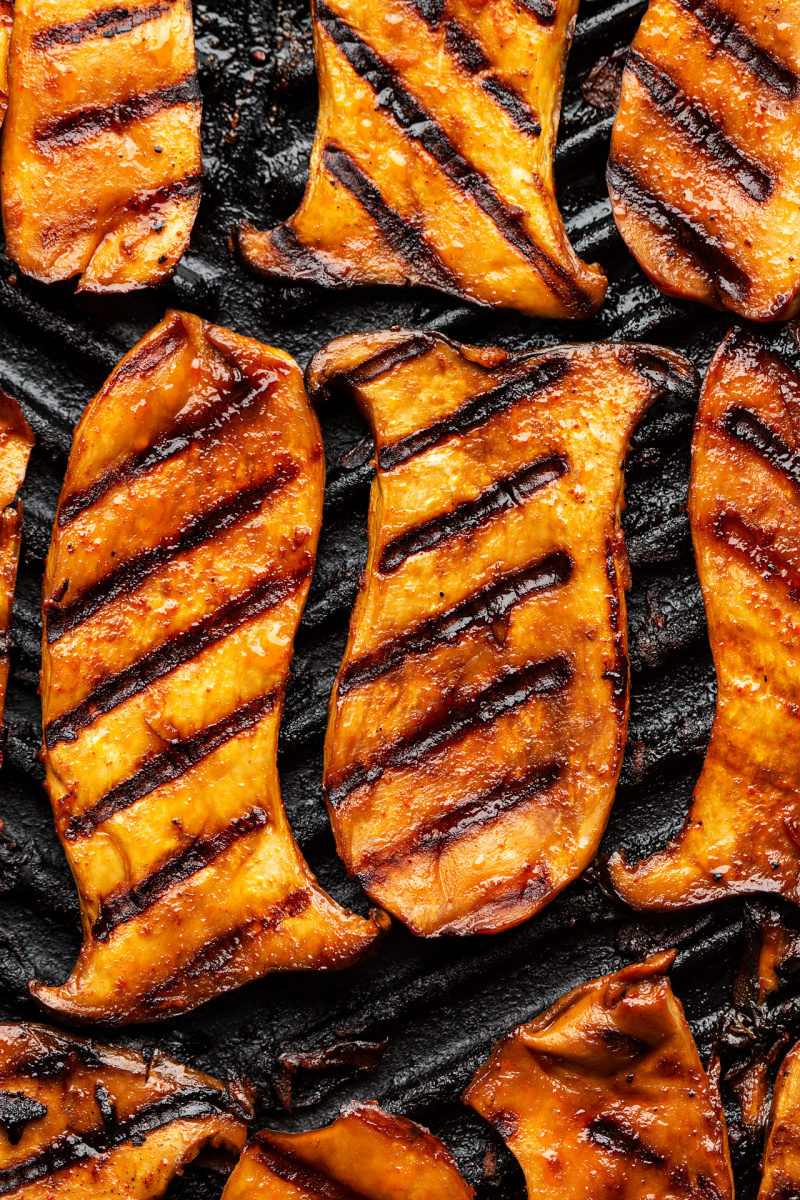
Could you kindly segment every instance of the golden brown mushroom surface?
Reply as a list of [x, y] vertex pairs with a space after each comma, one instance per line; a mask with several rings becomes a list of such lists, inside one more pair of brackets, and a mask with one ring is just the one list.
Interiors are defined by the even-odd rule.
[[666, 390], [694, 392], [694, 368], [679, 355], [650, 346], [570, 345], [511, 357], [501, 350], [464, 347], [433, 334], [396, 330], [339, 339], [317, 354], [307, 374], [312, 395], [339, 386], [352, 394], [373, 428], [377, 468], [370, 501], [368, 561], [330, 707], [325, 758], [325, 792], [340, 855], [368, 893], [420, 934], [495, 932], [521, 922], [545, 905], [590, 862], [606, 825], [621, 764], [628, 712], [627, 631], [624, 594], [629, 572], [620, 525], [624, 453], [637, 419]]
[[265, 233], [246, 222], [234, 230], [233, 241], [247, 265], [269, 276], [313, 282], [336, 288], [360, 284], [422, 284], [481, 304], [514, 308], [532, 316], [587, 317], [601, 305], [607, 282], [599, 267], [581, 262], [570, 245], [555, 198], [552, 163], [567, 56], [578, 0], [355, 0], [313, 0], [316, 59], [320, 85], [320, 110], [308, 184], [301, 206], [289, 221]]
[[16, 0], [9, 63], [9, 104], [3, 135], [2, 170], [2, 206], [7, 254], [27, 274], [48, 283], [81, 275], [79, 289], [96, 292], [125, 292], [154, 285], [171, 275], [188, 245], [200, 199], [202, 167], [200, 148], [201, 97], [196, 68], [191, 0]]
[[246, 1121], [253, 1115], [249, 1100], [243, 1091], [172, 1060], [157, 1049], [147, 1063], [139, 1052], [99, 1044], [33, 1023], [0, 1024], [0, 1195], [19, 1200], [147, 1200], [163, 1196], [173, 1178], [207, 1146], [236, 1158], [247, 1137]]
[[497, 1129], [523, 1167], [530, 1200], [682, 1200], [700, 1196], [713, 1200], [733, 1200], [733, 1182], [724, 1120], [718, 1095], [703, 1070], [688, 1023], [665, 975], [675, 956], [673, 951], [588, 982], [565, 996], [544, 1014], [508, 1033], [477, 1073], [463, 1098]]
[[737, 329], [721, 344], [706, 374], [694, 433], [689, 508], [696, 557], [717, 676], [717, 705], [708, 750], [683, 830], [665, 849], [634, 865], [615, 853], [610, 862], [611, 880], [624, 901], [640, 909], [675, 909], [745, 893], [778, 893], [797, 903], [800, 898], [800, 715], [797, 674], [800, 668], [800, 350], [793, 325], [772, 336]]
[[62, 987], [31, 986], [40, 1003], [75, 1020], [122, 1022], [153, 1019], [188, 1008], [272, 970], [341, 968], [355, 961], [377, 937], [382, 918], [365, 919], [342, 909], [319, 888], [295, 842], [282, 804], [276, 765], [277, 738], [294, 639], [313, 571], [322, 511], [324, 464], [319, 428], [295, 362], [287, 355], [185, 314], [172, 312], [125, 357], [87, 409], [77, 429], [61, 495], [45, 575], [42, 687], [46, 778], [58, 832], [79, 887], [85, 940], [74, 974]]
[[757, 1200], [792, 1200], [793, 1196], [800, 1194], [800, 1044], [796, 1044], [785, 1057], [775, 1082], [767, 1142], [764, 1155], [762, 1180]]
[[3, 758], [2, 730], [4, 706], [10, 666], [11, 630], [14, 596], [22, 528], [22, 504], [13, 505], [15, 498], [23, 483], [33, 442], [32, 432], [17, 402], [0, 391], [0, 766]]
[[765, 321], [793, 316], [800, 306], [800, 0], [652, 0], [628, 55], [612, 138], [608, 177], [615, 218], [626, 243], [648, 275], [668, 294], [730, 309], [752, 320]]
[[471, 1200], [473, 1193], [460, 1174], [455, 1161], [443, 1143], [420, 1125], [381, 1110], [376, 1103], [352, 1104], [327, 1128], [292, 1135], [265, 1129], [251, 1138], [223, 1193], [223, 1200], [352, 1200]]

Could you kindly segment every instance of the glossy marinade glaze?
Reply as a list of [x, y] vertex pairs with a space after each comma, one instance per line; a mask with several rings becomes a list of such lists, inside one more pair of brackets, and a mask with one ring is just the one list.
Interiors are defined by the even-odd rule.
[[3, 1105], [0, 1115], [0, 1195], [25, 1200], [85, 1200], [89, 1195], [97, 1200], [150, 1200], [163, 1196], [173, 1178], [206, 1147], [212, 1147], [235, 1159], [244, 1145], [252, 1107], [244, 1090], [182, 1065], [155, 1049], [148, 1062], [136, 1051], [106, 1046], [33, 1023], [0, 1024], [0, 1085]]
[[621, 100], [614, 126], [607, 174], [615, 218], [628, 247], [653, 281], [671, 295], [728, 308], [750, 319], [764, 321], [790, 317], [800, 308], [800, 206], [796, 200], [800, 180], [800, 2], [790, 0], [652, 0], [625, 62]]
[[523, 921], [544, 906], [589, 864], [606, 824], [622, 760], [629, 704], [625, 599], [629, 571], [620, 524], [624, 453], [636, 422], [658, 396], [672, 389], [692, 396], [696, 377], [688, 361], [664, 349], [629, 345], [564, 346], [520, 356], [456, 345], [435, 334], [397, 330], [342, 338], [318, 353], [307, 372], [311, 396], [339, 387], [352, 394], [373, 428], [377, 471], [370, 502], [368, 563], [351, 621], [348, 643], [330, 703], [325, 755], [325, 793], [340, 855], [368, 893], [420, 934], [495, 932]]
[[201, 95], [197, 77], [191, 0], [16, 0], [9, 66], [9, 102], [2, 147], [2, 211], [8, 256], [27, 274], [48, 283], [80, 275], [79, 289], [96, 292], [125, 292], [153, 285], [170, 276], [187, 247], [200, 200], [202, 169], [200, 146]]
[[717, 705], [708, 750], [683, 830], [665, 849], [634, 865], [617, 852], [610, 860], [611, 879], [620, 896], [636, 908], [668, 909], [703, 904], [731, 895], [763, 892], [780, 894], [797, 903], [800, 898], [800, 720], [797, 707], [797, 670], [800, 654], [800, 351], [796, 323], [771, 336], [735, 329], [717, 350], [705, 378], [693, 438], [689, 511], [696, 558], [717, 677]]
[[498, 1043], [489, 1061], [479, 1068], [463, 1098], [495, 1127], [524, 1168], [529, 1200], [583, 1200], [591, 1195], [592, 1200], [683, 1200], [687, 1197], [733, 1200], [733, 1182], [724, 1117], [716, 1088], [705, 1074], [690, 1028], [665, 974], [674, 959], [674, 950], [587, 983], [572, 991], [542, 1015], [512, 1031]]
[[307, 189], [301, 207], [287, 223], [264, 233], [245, 222], [234, 230], [233, 241], [246, 264], [267, 275], [342, 287], [358, 284], [422, 284], [482, 304], [515, 308], [534, 316], [586, 317], [601, 305], [607, 283], [599, 267], [583, 264], [570, 246], [555, 197], [552, 164], [566, 61], [578, 0], [492, 0], [477, 6], [468, 0], [315, 0], [313, 7], [316, 57], [320, 86], [320, 109]]
[[80, 890], [85, 942], [72, 978], [61, 988], [31, 985], [39, 1002], [77, 1020], [144, 1021], [185, 1009], [272, 970], [342, 968], [358, 958], [377, 936], [383, 918], [365, 919], [343, 910], [320, 889], [295, 844], [280, 797], [276, 763], [277, 738], [294, 637], [309, 588], [321, 522], [324, 464], [319, 429], [296, 365], [286, 354], [174, 311], [123, 359], [78, 425], [57, 514], [45, 578], [42, 688], [46, 778], [58, 832]]

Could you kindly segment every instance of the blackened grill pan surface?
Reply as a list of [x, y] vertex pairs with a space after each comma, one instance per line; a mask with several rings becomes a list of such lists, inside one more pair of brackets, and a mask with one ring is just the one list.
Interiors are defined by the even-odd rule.
[[[34, 975], [52, 984], [67, 978], [80, 944], [77, 896], [56, 837], [43, 784], [38, 686], [41, 576], [74, 423], [121, 355], [174, 305], [286, 349], [304, 365], [315, 349], [336, 335], [395, 324], [436, 328], [461, 340], [515, 348], [608, 337], [659, 342], [683, 350], [703, 370], [730, 323], [725, 316], [665, 299], [647, 282], [617, 236], [603, 179], [612, 115], [586, 101], [580, 89], [596, 62], [628, 45], [646, 5], [639, 0], [583, 0], [568, 71], [556, 164], [559, 200], [577, 253], [602, 263], [611, 279], [607, 301], [596, 320], [580, 324], [534, 322], [516, 315], [469, 308], [420, 290], [329, 293], [259, 280], [235, 262], [226, 244], [230, 224], [245, 215], [264, 229], [289, 216], [301, 198], [314, 129], [317, 98], [307, 0], [196, 3], [195, 26], [204, 99], [205, 193], [191, 247], [175, 278], [158, 292], [130, 297], [76, 297], [73, 284], [44, 287], [18, 276], [12, 263], [0, 259], [0, 383], [20, 400], [38, 438], [24, 490], [24, 538], [16, 600], [5, 763], [0, 782], [0, 1017], [37, 1019], [25, 982]], [[708, 1056], [745, 944], [746, 906], [734, 903], [668, 920], [636, 917], [606, 894], [590, 871], [538, 917], [494, 938], [415, 940], [398, 922], [370, 961], [337, 976], [275, 976], [164, 1024], [109, 1033], [110, 1040], [166, 1052], [216, 1074], [246, 1075], [259, 1091], [256, 1127], [308, 1128], [328, 1122], [349, 1098], [372, 1098], [429, 1126], [451, 1146], [479, 1197], [523, 1197], [522, 1175], [486, 1124], [459, 1103], [459, 1094], [502, 1032], [539, 1012], [575, 984], [664, 946], [680, 947], [673, 979], [703, 1054]], [[708, 738], [715, 701], [715, 681], [689, 535], [686, 501], [693, 406], [667, 397], [637, 430], [627, 472], [626, 534], [634, 573], [629, 602], [632, 710], [622, 781], [602, 850], [624, 846], [633, 857], [661, 846], [680, 827]], [[340, 901], [366, 912], [366, 900], [337, 859], [321, 796], [322, 750], [328, 696], [344, 648], [349, 614], [365, 559], [370, 446], [362, 420], [347, 402], [333, 400], [322, 414], [328, 469], [326, 513], [316, 574], [299, 636], [281, 736], [280, 769], [285, 800], [299, 843], [322, 882]], [[205, 1199], [221, 1194], [223, 1178], [196, 1166], [168, 1194]], [[756, 1146], [731, 1127], [741, 1198], [754, 1194]], [[345, 1066], [288, 1071], [281, 1058], [333, 1047]], [[791, 982], [776, 1022], [798, 1036]], [[607, 85], [621, 65], [620, 55], [603, 71]], [[279, 1102], [292, 1082], [292, 1112]]]

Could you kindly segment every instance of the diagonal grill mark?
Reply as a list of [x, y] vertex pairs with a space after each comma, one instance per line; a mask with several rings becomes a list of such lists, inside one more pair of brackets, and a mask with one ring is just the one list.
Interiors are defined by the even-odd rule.
[[507, 671], [476, 695], [453, 703], [449, 711], [442, 714], [435, 714], [412, 734], [402, 736], [380, 750], [366, 763], [357, 762], [342, 768], [325, 788], [328, 803], [336, 810], [357, 788], [376, 783], [388, 770], [417, 767], [426, 759], [447, 745], [462, 740], [477, 726], [491, 724], [521, 707], [534, 697], [546, 697], [558, 694], [566, 688], [572, 677], [572, 666], [564, 656], [555, 657]]
[[178, 82], [135, 95], [110, 105], [79, 110], [51, 120], [35, 128], [34, 139], [37, 144], [55, 147], [73, 146], [107, 132], [119, 132], [128, 124], [181, 104], [199, 104], [202, 99], [197, 73], [193, 72]]
[[677, 0], [685, 9], [691, 12], [708, 31], [717, 45], [734, 57], [776, 93], [789, 100], [797, 99], [800, 94], [800, 76], [771, 54], [767, 49], [760, 45], [734, 17], [720, 10], [716, 5], [708, 0]]
[[339, 274], [311, 247], [302, 242], [290, 224], [285, 223], [275, 227], [269, 234], [269, 239], [276, 253], [283, 262], [285, 270], [301, 280], [321, 286], [339, 288], [345, 285], [346, 281], [345, 277]]
[[353, 1189], [301, 1160], [286, 1149], [279, 1149], [267, 1141], [264, 1133], [255, 1135], [250, 1144], [260, 1161], [277, 1177], [297, 1189], [299, 1194], [319, 1200], [371, 1200], [365, 1193]]
[[185, 346], [188, 341], [188, 332], [177, 313], [170, 325], [155, 338], [133, 348], [125, 358], [117, 365], [99, 394], [105, 397], [121, 381], [134, 378], [138, 380], [154, 371], [175, 352]]
[[96, 478], [88, 487], [68, 494], [60, 502], [58, 514], [58, 527], [63, 528], [114, 488], [150, 472], [170, 459], [183, 453], [195, 444], [214, 443], [217, 434], [254, 404], [275, 381], [274, 377], [262, 378], [256, 383], [244, 376], [237, 375], [224, 387], [219, 389], [218, 398], [200, 412], [189, 416], [142, 450], [130, 455]]
[[423, 356], [437, 345], [436, 339], [431, 335], [426, 333], [415, 333], [402, 341], [388, 347], [367, 359], [359, 365], [341, 376], [342, 382], [351, 387], [360, 387], [377, 380], [396, 367], [414, 361]]
[[773, 193], [775, 181], [766, 170], [747, 156], [726, 134], [708, 111], [684, 92], [667, 73], [649, 61], [635, 49], [630, 49], [626, 64], [650, 95], [655, 105], [663, 115], [679, 126], [693, 145], [703, 150], [726, 171], [746, 194], [759, 203], [764, 202]]
[[171, 744], [166, 750], [150, 758], [132, 775], [111, 789], [84, 813], [72, 817], [66, 829], [65, 838], [70, 841], [91, 836], [95, 829], [117, 813], [125, 810], [150, 793], [178, 779], [227, 742], [258, 725], [261, 720], [273, 710], [278, 698], [277, 689], [248, 702], [215, 723], [200, 730], [191, 737]]
[[426, 620], [415, 628], [398, 635], [372, 652], [350, 662], [341, 673], [338, 684], [338, 699], [366, 683], [371, 683], [405, 661], [409, 656], [423, 653], [442, 643], [455, 643], [465, 631], [503, 619], [512, 608], [531, 595], [566, 584], [571, 578], [574, 565], [570, 556], [561, 550], [531, 564], [501, 576], [443, 612]]
[[127, 1120], [116, 1124], [110, 1128], [65, 1134], [29, 1158], [8, 1167], [0, 1168], [0, 1195], [6, 1195], [76, 1164], [93, 1160], [126, 1143], [140, 1144], [147, 1135], [174, 1122], [230, 1113], [241, 1120], [244, 1115], [229, 1093], [223, 1090], [198, 1086], [185, 1089], [146, 1105]]
[[495, 75], [490, 75], [482, 80], [481, 85], [484, 91], [494, 99], [497, 103], [507, 114], [522, 133], [535, 138], [539, 137], [542, 132], [542, 127], [534, 112], [516, 89]]
[[742, 302], [748, 296], [751, 280], [743, 269], [704, 228], [684, 212], [647, 190], [630, 168], [613, 157], [607, 163], [607, 178], [613, 201], [615, 195], [623, 200], [642, 217], [647, 220], [661, 233], [670, 237], [689, 253], [704, 271], [710, 272], [718, 289], [735, 302]]
[[712, 535], [746, 560], [753, 569], [768, 583], [778, 580], [788, 589], [790, 599], [795, 603], [800, 601], [800, 569], [774, 547], [774, 534], [762, 528], [752, 526], [735, 513], [724, 512], [717, 515], [710, 527]]
[[800, 456], [773, 430], [754, 413], [743, 406], [736, 405], [727, 410], [722, 421], [722, 427], [729, 436], [753, 449], [772, 466], [781, 472], [797, 486], [800, 487]]
[[465, 70], [470, 73], [476, 73], [488, 67], [489, 62], [479, 41], [475, 38], [457, 22], [451, 19], [445, 27], [445, 47], [449, 54], [458, 61]]
[[229, 530], [240, 521], [258, 512], [266, 498], [294, 480], [299, 475], [299, 466], [290, 460], [280, 464], [272, 474], [260, 482], [226, 497], [189, 521], [175, 533], [153, 546], [139, 551], [92, 585], [67, 605], [60, 606], [56, 600], [45, 601], [47, 642], [51, 644], [85, 621], [106, 604], [132, 591], [168, 562]]
[[92, 12], [86, 16], [73, 21], [57, 24], [38, 31], [31, 42], [35, 50], [44, 50], [60, 44], [78, 44], [88, 39], [99, 36], [108, 39], [129, 32], [164, 15], [174, 7], [175, 0], [158, 0], [158, 2], [137, 8], [120, 5]]
[[496, 415], [560, 382], [569, 374], [571, 364], [568, 358], [562, 355], [540, 361], [523, 375], [514, 375], [488, 390], [471, 397], [450, 415], [434, 422], [426, 427], [379, 449], [378, 460], [379, 469], [388, 471], [455, 434], [462, 434], [481, 425]]
[[346, 151], [328, 142], [323, 151], [322, 160], [325, 168], [358, 202], [373, 219], [391, 247], [403, 257], [420, 278], [445, 290], [463, 295], [463, 288], [460, 281], [447, 267], [422, 233], [386, 203], [378, 187]]
[[591, 306], [571, 276], [536, 244], [524, 228], [519, 215], [508, 207], [491, 182], [456, 149], [444, 130], [418, 100], [405, 89], [396, 72], [323, 0], [316, 0], [315, 8], [318, 21], [338, 47], [357, 75], [365, 80], [375, 90], [379, 107], [386, 109], [409, 138], [418, 141], [451, 181], [463, 192], [471, 197], [493, 223], [506, 242], [531, 263], [554, 294], [578, 313], [590, 312]]
[[569, 468], [567, 458], [559, 453], [538, 460], [494, 482], [475, 499], [461, 503], [451, 511], [414, 527], [392, 539], [384, 548], [378, 566], [380, 573], [389, 574], [395, 571], [411, 556], [429, 550], [443, 542], [475, 530], [500, 514], [523, 504], [526, 499], [552, 482], [566, 475]]
[[180, 884], [211, 865], [241, 839], [269, 824], [268, 816], [264, 808], [256, 807], [249, 813], [230, 822], [226, 827], [209, 838], [196, 837], [186, 849], [170, 858], [131, 888], [107, 897], [101, 902], [92, 932], [97, 941], [105, 943], [117, 927], [134, 920], [156, 904]]
[[312, 567], [311, 556], [307, 555], [306, 560], [300, 568], [283, 578], [269, 575], [186, 629], [174, 634], [164, 642], [125, 668], [111, 675], [96, 686], [88, 696], [75, 707], [47, 723], [44, 730], [45, 745], [50, 749], [59, 742], [76, 740], [80, 731], [90, 725], [101, 715], [109, 712], [239, 629], [244, 624], [265, 613], [290, 597], [309, 577]]
[[463, 797], [451, 808], [439, 816], [423, 822], [407, 837], [383, 851], [370, 854], [359, 864], [356, 875], [362, 886], [368, 887], [387, 874], [398, 862], [406, 864], [408, 856], [420, 853], [427, 854], [440, 853], [444, 848], [482, 828], [497, 822], [507, 813], [550, 789], [563, 774], [564, 764], [554, 761], [529, 768], [520, 778], [508, 777], [482, 792]]
[[590, 1139], [603, 1148], [637, 1159], [645, 1165], [660, 1168], [664, 1166], [665, 1160], [663, 1155], [645, 1144], [636, 1132], [625, 1125], [616, 1116], [609, 1114], [602, 1114], [595, 1117], [590, 1121], [587, 1129]]

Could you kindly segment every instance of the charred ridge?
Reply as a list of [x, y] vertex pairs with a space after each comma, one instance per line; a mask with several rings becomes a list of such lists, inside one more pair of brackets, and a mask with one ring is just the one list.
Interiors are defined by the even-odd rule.
[[370, 653], [350, 661], [343, 669], [338, 682], [338, 694], [340, 698], [356, 688], [372, 682], [401, 664], [411, 655], [422, 654], [440, 645], [454, 643], [468, 630], [501, 620], [519, 603], [534, 594], [566, 584], [572, 577], [574, 563], [567, 552], [557, 551], [524, 567], [501, 576], [443, 612], [426, 620], [416, 627], [393, 638]]
[[463, 287], [457, 277], [448, 269], [435, 250], [414, 225], [407, 221], [385, 201], [378, 187], [347, 151], [329, 142], [322, 152], [322, 161], [325, 168], [358, 202], [373, 219], [390, 247], [405, 260], [409, 268], [427, 282], [449, 292], [464, 295]]
[[13, 1064], [8, 1071], [0, 1073], [0, 1081], [10, 1078], [18, 1078], [24, 1075], [34, 1079], [50, 1079], [59, 1078], [81, 1066], [99, 1070], [109, 1065], [95, 1047], [90, 1042], [71, 1038], [54, 1030], [48, 1030], [48, 1039], [51, 1047], [39, 1053], [22, 1054], [16, 1057]]
[[524, 134], [531, 137], [537, 138], [541, 135], [542, 127], [536, 115], [516, 89], [495, 75], [490, 75], [482, 80], [481, 85], [483, 89], [506, 113], [518, 129]]
[[35, 130], [34, 139], [38, 144], [50, 147], [62, 147], [76, 145], [110, 131], [118, 132], [131, 123], [154, 115], [159, 112], [184, 104], [199, 105], [203, 99], [196, 72], [192, 72], [178, 82], [135, 95], [107, 106], [88, 108], [70, 113], [44, 123]]
[[85, 621], [102, 607], [123, 595], [128, 595], [159, 569], [175, 558], [222, 534], [247, 517], [256, 514], [267, 497], [294, 480], [300, 471], [298, 465], [290, 460], [279, 465], [275, 471], [265, 479], [226, 497], [189, 521], [175, 533], [166, 537], [154, 546], [137, 552], [88, 588], [67, 605], [61, 606], [55, 599], [45, 603], [47, 641], [51, 644]]
[[628, 52], [627, 65], [649, 94], [653, 103], [661, 114], [679, 127], [693, 145], [702, 150], [730, 176], [746, 194], [759, 203], [768, 199], [774, 189], [775, 181], [764, 168], [747, 156], [725, 133], [708, 111], [685, 93], [666, 72], [648, 60], [639, 52], [633, 48]]
[[716, 282], [736, 303], [745, 300], [749, 292], [750, 280], [747, 274], [711, 235], [688, 215], [648, 190], [630, 168], [617, 159], [610, 158], [607, 167], [607, 176], [610, 189], [661, 233], [669, 237], [691, 255], [703, 270], [717, 277]]
[[377, 461], [381, 470], [391, 470], [451, 436], [460, 435], [478, 427], [497, 415], [561, 382], [569, 373], [571, 366], [570, 358], [562, 352], [538, 362], [523, 374], [516, 373], [490, 389], [470, 398], [451, 414], [432, 423], [425, 428], [380, 448]]
[[217, 974], [224, 969], [249, 941], [264, 933], [276, 931], [285, 920], [300, 916], [311, 904], [311, 892], [307, 889], [297, 889], [272, 906], [268, 913], [251, 919], [230, 932], [211, 940], [188, 961], [169, 977], [147, 992], [142, 999], [142, 1007], [157, 1010], [163, 997], [182, 980], [198, 978], [207, 973]]
[[678, 0], [683, 7], [692, 13], [708, 32], [715, 44], [739, 61], [770, 89], [785, 99], [792, 100], [800, 98], [800, 76], [774, 56], [754, 39], [740, 23], [710, 0]]
[[473, 696], [453, 702], [447, 712], [434, 714], [413, 733], [399, 737], [392, 743], [377, 751], [368, 763], [356, 763], [343, 769], [331, 780], [326, 789], [327, 800], [334, 809], [344, 803], [351, 794], [362, 786], [374, 784], [388, 770], [416, 767], [442, 748], [462, 739], [478, 726], [490, 724], [521, 707], [534, 697], [544, 698], [563, 692], [572, 679], [572, 667], [566, 656], [557, 657], [509, 670]]
[[0, 1091], [0, 1124], [5, 1130], [11, 1145], [17, 1145], [26, 1126], [32, 1122], [38, 1120], [47, 1115], [47, 1107], [38, 1101], [22, 1092], [6, 1091]]
[[50, 749], [59, 742], [76, 740], [80, 731], [90, 725], [101, 715], [109, 712], [192, 659], [209, 647], [236, 632], [241, 626], [265, 613], [293, 595], [310, 576], [313, 564], [309, 554], [301, 568], [284, 577], [267, 576], [185, 630], [180, 631], [124, 669], [104, 679], [79, 705], [47, 723], [44, 730], [45, 745]]
[[528, 11], [532, 13], [541, 23], [546, 25], [554, 23], [557, 13], [557, 5], [555, 0], [520, 0], [521, 5]]
[[107, 1153], [127, 1143], [140, 1144], [147, 1135], [176, 1121], [196, 1119], [228, 1113], [241, 1119], [242, 1113], [230, 1094], [224, 1090], [198, 1086], [180, 1091], [145, 1106], [126, 1121], [116, 1123], [109, 1128], [63, 1135], [34, 1155], [9, 1167], [0, 1168], [0, 1195], [5, 1195], [54, 1174]]
[[[637, 372], [655, 388], [659, 397], [669, 393], [681, 400], [689, 402], [696, 402], [699, 380], [696, 369], [688, 375], [677, 369], [676, 365], [669, 360], [640, 345], [632, 345], [625, 348], [624, 362], [631, 364]], [[636, 444], [633, 437], [632, 444]]]
[[722, 421], [724, 432], [733, 439], [749, 447], [781, 473], [796, 486], [800, 487], [800, 456], [774, 431], [753, 412], [742, 406], [736, 405], [727, 410]]
[[626, 1126], [615, 1114], [600, 1114], [589, 1121], [588, 1132], [591, 1140], [603, 1148], [633, 1159], [644, 1165], [660, 1169], [665, 1166], [664, 1156], [646, 1144], [634, 1130]]
[[95, 37], [111, 38], [129, 32], [164, 15], [174, 7], [176, 0], [158, 0], [145, 7], [131, 7], [120, 5], [94, 11], [83, 17], [70, 22], [54, 25], [37, 32], [31, 42], [36, 50], [46, 50], [56, 46], [70, 43], [77, 44]]
[[62, 499], [58, 513], [58, 527], [63, 528], [115, 488], [147, 474], [195, 445], [203, 447], [213, 443], [232, 421], [248, 409], [268, 389], [265, 381], [257, 385], [240, 375], [230, 380], [228, 386], [220, 390], [219, 398], [202, 411], [179, 422], [148, 446], [128, 456], [100, 475], [86, 488], [69, 493]]
[[230, 822], [226, 827], [210, 837], [194, 839], [187, 848], [167, 860], [133, 887], [102, 899], [92, 932], [97, 941], [106, 942], [116, 928], [135, 919], [156, 904], [175, 888], [225, 854], [236, 842], [270, 823], [264, 808], [255, 807], [251, 812]]
[[488, 217], [507, 244], [530, 262], [553, 292], [577, 314], [589, 315], [591, 305], [567, 271], [543, 252], [524, 229], [516, 213], [511, 211], [488, 178], [475, 168], [453, 144], [440, 124], [405, 87], [394, 70], [341, 18], [322, 0], [316, 0], [317, 19], [358, 76], [366, 81], [380, 98], [382, 107], [390, 114], [408, 138], [418, 141], [460, 191], [471, 198]]
[[[301, 241], [289, 223], [284, 223], [269, 231], [269, 240], [274, 250], [282, 261], [282, 269], [287, 276], [296, 278], [324, 287], [342, 288], [346, 281], [312, 249]], [[233, 234], [235, 245], [237, 241], [237, 231], [235, 226]]]
[[424, 821], [409, 837], [381, 852], [368, 855], [357, 868], [357, 877], [364, 887], [370, 886], [400, 861], [404, 861], [409, 855], [439, 853], [448, 846], [501, 819], [505, 814], [548, 791], [563, 774], [565, 764], [554, 761], [543, 765], [538, 764], [531, 768], [520, 778], [509, 777], [482, 792], [461, 798], [458, 803], [437, 817]]
[[261, 1163], [265, 1166], [276, 1176], [302, 1193], [317, 1197], [321, 1200], [369, 1200], [365, 1193], [354, 1190], [302, 1161], [286, 1149], [280, 1149], [269, 1143], [263, 1134], [256, 1134], [249, 1144], [255, 1151]]
[[535, 461], [496, 481], [473, 500], [463, 502], [449, 512], [418, 525], [391, 540], [384, 548], [378, 566], [381, 574], [389, 574], [397, 570], [408, 558], [480, 527], [498, 515], [522, 504], [526, 499], [552, 482], [566, 475], [570, 467], [566, 458], [559, 453]]
[[126, 210], [138, 213], [147, 212], [174, 199], [188, 199], [202, 194], [203, 186], [203, 177], [202, 172], [192, 172], [159, 187], [138, 193], [129, 199], [126, 204]]
[[445, 46], [448, 52], [468, 73], [473, 74], [485, 69], [490, 65], [481, 44], [477, 39], [455, 20], [450, 20], [445, 27]]
[[132, 775], [111, 789], [91, 807], [81, 814], [71, 817], [64, 836], [69, 840], [90, 836], [96, 828], [117, 813], [126, 809], [155, 790], [179, 778], [232, 738], [255, 727], [275, 706], [278, 700], [278, 693], [274, 691], [248, 702], [213, 724], [202, 729], [189, 738], [172, 744], [164, 751], [150, 758]]
[[742, 558], [768, 583], [779, 581], [788, 589], [790, 599], [795, 602], [800, 601], [800, 569], [774, 547], [774, 533], [752, 526], [735, 513], [723, 512], [714, 519], [710, 526], [712, 534], [718, 541], [722, 541], [735, 553]]
[[420, 358], [436, 346], [436, 337], [424, 332], [415, 333], [401, 342], [382, 350], [339, 378], [344, 385], [356, 388], [377, 380], [395, 368]]
[[102, 390], [102, 395], [107, 396], [113, 387], [120, 381], [149, 375], [173, 354], [187, 344], [188, 336], [186, 328], [177, 314], [173, 322], [154, 339], [134, 348], [114, 370]]

